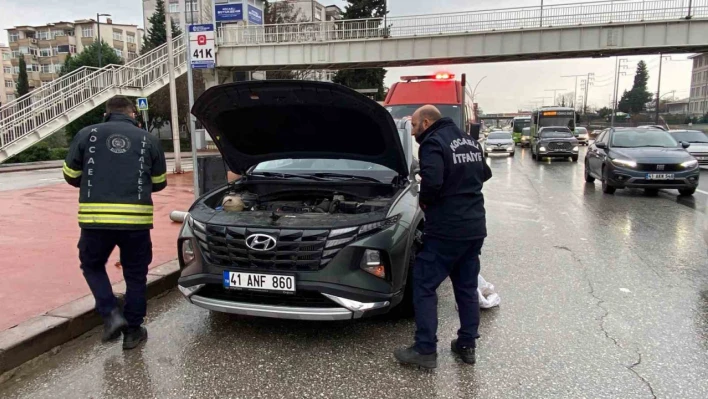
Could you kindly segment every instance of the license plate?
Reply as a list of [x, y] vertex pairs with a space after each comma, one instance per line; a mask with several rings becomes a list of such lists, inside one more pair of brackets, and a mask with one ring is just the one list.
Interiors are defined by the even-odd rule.
[[674, 180], [674, 174], [647, 174], [646, 177], [647, 180]]
[[238, 289], [264, 291], [269, 291], [291, 293], [295, 292], [295, 276], [276, 275], [238, 272], [223, 271], [223, 283], [225, 288], [230, 289]]

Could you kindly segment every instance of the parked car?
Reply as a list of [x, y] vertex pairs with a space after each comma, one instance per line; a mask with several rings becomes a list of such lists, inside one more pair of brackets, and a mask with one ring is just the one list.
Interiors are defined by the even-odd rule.
[[708, 165], [708, 135], [702, 131], [694, 130], [670, 130], [669, 132], [677, 141], [690, 143], [690, 146], [687, 150], [690, 154], [694, 156], [700, 165]]
[[656, 193], [660, 189], [678, 189], [681, 195], [693, 195], [698, 185], [700, 173], [697, 160], [684, 149], [691, 145], [687, 143], [679, 144], [669, 133], [659, 129], [621, 128], [612, 128], [606, 130], [588, 149], [585, 162], [585, 182], [592, 183], [597, 179], [601, 181], [603, 193], [613, 194], [616, 189], [629, 188], [643, 188], [649, 193]]
[[585, 145], [587, 146], [589, 142], [589, 136], [588, 131], [586, 128], [582, 127], [576, 127], [574, 134], [578, 141], [580, 145]]
[[484, 143], [484, 149], [485, 157], [492, 153], [501, 153], [508, 154], [513, 157], [515, 153], [515, 144], [513, 140], [512, 136], [510, 132], [499, 131], [491, 132]]
[[179, 290], [194, 305], [214, 311], [263, 317], [308, 320], [347, 320], [391, 312], [412, 314], [411, 266], [421, 242], [423, 215], [418, 204], [411, 136], [397, 127], [391, 115], [374, 101], [342, 85], [311, 81], [247, 81], [211, 87], [196, 101], [192, 111], [212, 137], [230, 170], [242, 176], [237, 180], [203, 195], [192, 206], [177, 240], [181, 275], [178, 281]]
[[539, 161], [546, 157], [553, 158], [571, 158], [573, 162], [577, 162], [578, 158], [578, 141], [573, 135], [572, 131], [567, 127], [542, 127], [532, 139], [531, 143], [532, 159]]

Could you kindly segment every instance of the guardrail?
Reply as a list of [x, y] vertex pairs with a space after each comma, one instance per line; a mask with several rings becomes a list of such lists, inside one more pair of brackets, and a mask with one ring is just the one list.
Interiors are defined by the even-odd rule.
[[424, 15], [366, 19], [251, 26], [223, 27], [218, 29], [218, 41], [220, 46], [235, 46], [280, 43], [320, 42], [346, 40], [375, 39], [394, 37], [429, 36], [437, 35], [570, 26], [687, 19], [708, 17], [708, 0], [649, 0], [607, 1], [551, 5]]
[[[63, 116], [73, 109], [91, 101], [101, 94], [108, 90], [119, 88], [129, 88], [144, 89], [168, 74], [168, 57], [166, 43], [124, 65], [108, 65], [102, 68], [83, 67], [57, 79], [5, 105], [0, 108], [0, 149], [26, 136]], [[175, 68], [186, 64], [186, 45], [183, 34], [173, 39]]]

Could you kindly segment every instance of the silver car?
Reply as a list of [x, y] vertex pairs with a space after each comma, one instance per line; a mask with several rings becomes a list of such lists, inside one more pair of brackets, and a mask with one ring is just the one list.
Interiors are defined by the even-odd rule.
[[682, 142], [690, 143], [690, 147], [687, 148], [687, 151], [696, 158], [701, 166], [708, 166], [708, 135], [702, 131], [696, 130], [670, 130], [669, 132], [677, 141]]
[[485, 142], [484, 147], [485, 155], [488, 155], [492, 153], [503, 153], [514, 157], [515, 151], [515, 144], [513, 140], [512, 136], [510, 132], [499, 131], [495, 131], [490, 133]]
[[588, 131], [586, 128], [582, 127], [576, 127], [574, 133], [580, 145], [588, 145], [589, 141], [589, 136]]

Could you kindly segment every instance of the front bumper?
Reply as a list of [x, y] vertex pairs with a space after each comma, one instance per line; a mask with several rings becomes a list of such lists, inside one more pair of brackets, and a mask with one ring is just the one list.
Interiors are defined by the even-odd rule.
[[575, 138], [578, 140], [579, 144], [587, 144], [589, 142], [589, 138], [587, 137], [583, 137], [579, 136]]
[[565, 158], [578, 155], [578, 151], [552, 151], [540, 152], [539, 150], [538, 156], [543, 157], [553, 158], [558, 157], [565, 157]]
[[299, 320], [320, 321], [326, 321], [349, 320], [380, 313], [390, 307], [391, 302], [387, 301], [364, 303], [326, 294], [322, 294], [342, 307], [308, 307], [286, 306], [231, 301], [199, 295], [199, 290], [191, 291], [179, 286], [180, 290], [191, 303], [199, 307], [214, 311], [226, 313], [258, 317]]
[[614, 167], [609, 172], [609, 183], [616, 188], [640, 188], [663, 189], [672, 189], [695, 188], [699, 185], [700, 169], [698, 168], [687, 171], [671, 171], [663, 173], [675, 175], [673, 180], [647, 180], [647, 174], [662, 173], [660, 172], [654, 172], [638, 171], [624, 168]]

